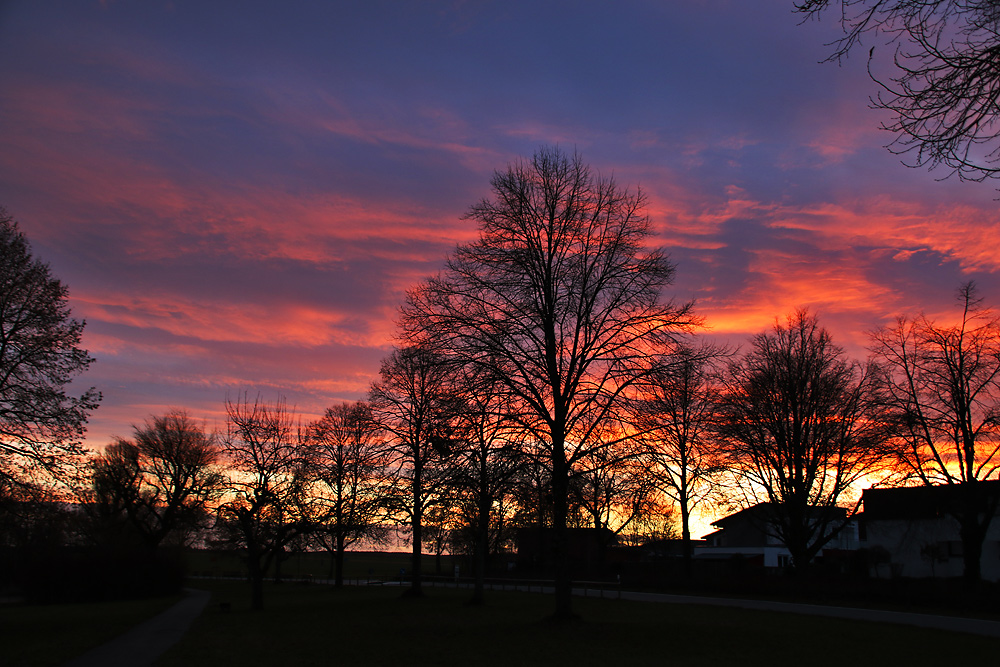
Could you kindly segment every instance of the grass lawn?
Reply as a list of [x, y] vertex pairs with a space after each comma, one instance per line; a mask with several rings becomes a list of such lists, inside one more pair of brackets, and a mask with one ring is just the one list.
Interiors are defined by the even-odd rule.
[[177, 602], [181, 595], [148, 600], [44, 605], [0, 605], [0, 665], [6, 667], [59, 665], [123, 633], [136, 624], [162, 611]]
[[[424, 599], [402, 598], [399, 587], [349, 587], [339, 591], [327, 586], [270, 585], [265, 592], [265, 611], [253, 614], [248, 607], [249, 593], [245, 583], [200, 581], [195, 584], [212, 590], [214, 599], [183, 640], [157, 662], [158, 666], [279, 665], [542, 665], [644, 664], [713, 665], [812, 665], [963, 664], [989, 664], [996, 656], [997, 640], [908, 627], [722, 608], [577, 598], [573, 601], [581, 620], [557, 626], [546, 619], [554, 604], [550, 595], [488, 592], [486, 607], [467, 607], [469, 592], [430, 587]], [[231, 611], [221, 612], [218, 602], [231, 602]]]

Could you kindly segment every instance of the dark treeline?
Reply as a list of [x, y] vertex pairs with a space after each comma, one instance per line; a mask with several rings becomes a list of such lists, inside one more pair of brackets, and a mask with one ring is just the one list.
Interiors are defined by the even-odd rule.
[[[407, 526], [413, 554], [408, 595], [421, 595], [423, 552], [466, 554], [476, 581], [473, 602], [481, 603], [491, 556], [512, 551], [516, 528], [545, 529], [551, 537], [557, 618], [571, 617], [570, 529], [593, 528], [608, 542], [638, 544], [680, 538], [685, 572], [692, 567], [691, 517], [704, 509], [765, 506], [770, 528], [791, 554], [793, 571], [807, 570], [817, 553], [854, 517], [863, 485], [953, 485], [963, 500], [952, 509], [961, 528], [967, 580], [978, 582], [983, 541], [995, 509], [976, 491], [978, 482], [997, 478], [1000, 437], [1000, 324], [969, 283], [959, 289], [957, 314], [945, 324], [914, 314], [870, 333], [870, 359], [852, 360], [808, 310], [793, 311], [735, 351], [699, 340], [702, 324], [691, 305], [662, 300], [675, 272], [666, 254], [646, 246], [651, 231], [643, 194], [594, 174], [578, 156], [545, 149], [495, 174], [490, 197], [472, 207], [467, 217], [479, 224], [479, 240], [457, 248], [440, 274], [412, 288], [402, 309], [397, 347], [386, 357], [365, 401], [332, 405], [319, 420], [305, 423], [285, 401], [244, 392], [226, 399], [226, 430], [214, 433], [180, 409], [151, 417], [95, 455], [78, 446], [85, 414], [97, 405], [93, 391], [78, 399], [32, 394], [8, 349], [25, 346], [9, 323], [17, 304], [20, 275], [37, 269], [14, 222], [4, 217], [3, 359], [0, 530], [6, 587], [22, 586], [24, 594], [55, 597], [53, 580], [73, 595], [140, 594], [179, 585], [180, 571], [170, 556], [191, 545], [234, 550], [244, 557], [255, 609], [263, 607], [263, 578], [296, 550], [328, 551], [332, 578], [342, 586], [344, 553], [359, 542], [379, 544], [394, 526]], [[82, 325], [69, 319], [64, 288], [55, 283], [50, 327], [64, 327], [63, 340], [35, 341], [55, 357], [50, 394], [91, 361], [77, 346]], [[62, 422], [47, 423], [43, 399], [64, 405]], [[24, 404], [41, 406], [35, 420], [15, 431]], [[93, 584], [85, 592], [71, 577]]]

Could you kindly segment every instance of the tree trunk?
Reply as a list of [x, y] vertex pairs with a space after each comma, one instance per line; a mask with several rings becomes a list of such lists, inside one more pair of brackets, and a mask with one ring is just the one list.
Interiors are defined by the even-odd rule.
[[343, 570], [344, 562], [344, 536], [341, 534], [337, 534], [335, 538], [336, 547], [335, 558], [335, 587], [342, 588], [344, 584]]
[[563, 442], [553, 442], [553, 476], [552, 480], [553, 500], [553, 514], [552, 543], [555, 572], [555, 611], [553, 617], [555, 621], [564, 622], [570, 620], [574, 617], [572, 610], [572, 581], [570, 565], [567, 522], [568, 508], [568, 492], [569, 484], [567, 467], [565, 458]]
[[251, 608], [254, 612], [263, 610], [263, 585], [264, 573], [260, 562], [258, 558], [251, 554], [248, 561], [248, 572], [251, 588]]
[[988, 523], [985, 527], [981, 525], [975, 513], [968, 513], [960, 517], [960, 535], [963, 552], [963, 581], [966, 588], [970, 590], [976, 589], [981, 581], [981, 563], [982, 549]]
[[686, 578], [690, 578], [692, 571], [692, 548], [690, 526], [690, 512], [687, 501], [686, 495], [682, 490], [680, 506], [682, 522], [682, 552], [683, 572]]
[[490, 500], [485, 490], [480, 489], [480, 499], [478, 511], [478, 522], [474, 558], [474, 590], [471, 604], [482, 605], [485, 601], [485, 576], [487, 560], [489, 549], [489, 536]]
[[413, 597], [419, 597], [423, 595], [422, 588], [422, 508], [419, 507], [419, 503], [415, 502], [415, 505], [411, 525], [412, 553], [411, 551], [411, 585], [406, 594]]

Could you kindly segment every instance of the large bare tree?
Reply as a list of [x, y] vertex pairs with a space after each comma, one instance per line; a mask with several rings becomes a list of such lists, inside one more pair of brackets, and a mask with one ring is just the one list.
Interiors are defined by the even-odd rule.
[[856, 484], [881, 469], [888, 455], [886, 432], [873, 368], [850, 361], [813, 316], [801, 309], [752, 339], [749, 351], [730, 365], [720, 403], [718, 429], [728, 451], [729, 462], [749, 500], [766, 502], [768, 525], [764, 527], [788, 548], [795, 570], [804, 570], [823, 546], [841, 530], [853, 512], [836, 509]]
[[687, 306], [662, 302], [662, 292], [672, 281], [675, 269], [662, 252], [645, 247], [652, 230], [643, 195], [619, 186], [614, 179], [598, 176], [576, 155], [569, 156], [554, 148], [542, 148], [530, 160], [513, 163], [492, 177], [492, 196], [473, 206], [466, 217], [479, 223], [479, 240], [456, 248], [443, 273], [410, 292], [402, 321], [403, 333], [411, 340], [432, 341], [464, 362], [499, 377], [504, 384], [520, 424], [541, 446], [551, 475], [554, 537], [557, 565], [555, 618], [572, 617], [566, 527], [569, 481], [572, 468], [579, 459], [600, 444], [590, 431], [616, 410], [649, 373], [651, 338], [671, 336], [696, 324]]
[[803, 0], [795, 4], [796, 10], [810, 17], [831, 14], [843, 27], [844, 37], [835, 44], [830, 60], [840, 60], [868, 37], [885, 42], [892, 50], [892, 74], [877, 74], [880, 66], [876, 59], [877, 43], [869, 49], [869, 70], [881, 90], [871, 101], [873, 107], [891, 112], [892, 120], [882, 126], [897, 135], [889, 149], [914, 156], [913, 166], [943, 166], [963, 179], [977, 181], [1000, 176], [1000, 127], [998, 123], [1000, 83], [1000, 5], [994, 0]]
[[101, 394], [91, 387], [77, 397], [67, 393], [74, 378], [85, 371], [94, 360], [80, 346], [85, 323], [71, 318], [67, 287], [51, 274], [50, 267], [32, 254], [28, 241], [13, 218], [0, 207], [0, 507], [6, 495], [16, 500], [22, 492], [32, 496], [31, 487], [43, 480], [74, 481], [85, 452], [81, 440], [89, 413], [98, 407]]
[[983, 541], [997, 509], [997, 497], [984, 493], [978, 482], [997, 478], [1000, 471], [1000, 319], [983, 305], [972, 282], [961, 286], [958, 295], [960, 311], [952, 323], [942, 324], [920, 315], [913, 318], [899, 317], [894, 324], [871, 333], [872, 350], [887, 369], [885, 385], [896, 437], [900, 441], [899, 464], [908, 477], [927, 485], [947, 485], [958, 491], [950, 496], [958, 501], [948, 508], [959, 524], [963, 544], [964, 576], [971, 584], [979, 581]]

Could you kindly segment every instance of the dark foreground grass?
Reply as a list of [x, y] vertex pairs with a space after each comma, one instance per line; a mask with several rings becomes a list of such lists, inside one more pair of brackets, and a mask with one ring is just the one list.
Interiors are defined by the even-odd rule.
[[[245, 583], [205, 582], [213, 592], [213, 601], [185, 638], [158, 662], [158, 666], [279, 665], [575, 665], [611, 664], [742, 665], [854, 665], [982, 664], [995, 658], [997, 642], [993, 639], [897, 626], [724, 608], [577, 598], [573, 601], [581, 619], [567, 624], [555, 624], [548, 619], [553, 603], [550, 595], [490, 592], [486, 607], [467, 607], [468, 592], [434, 587], [421, 599], [402, 598], [399, 587], [350, 587], [340, 590], [322, 586], [272, 585], [265, 593], [266, 610], [256, 613], [247, 609]], [[231, 602], [231, 611], [221, 611], [219, 602]]]
[[0, 664], [6, 667], [23, 666], [38, 667], [61, 664], [120, 635], [138, 623], [166, 609], [181, 599], [180, 595], [144, 600], [91, 603], [40, 605], [0, 605]]

